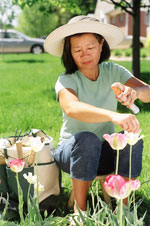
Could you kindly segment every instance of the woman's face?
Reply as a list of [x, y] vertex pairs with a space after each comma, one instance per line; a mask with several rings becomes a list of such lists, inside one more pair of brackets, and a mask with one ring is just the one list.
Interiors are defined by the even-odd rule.
[[97, 67], [100, 57], [102, 49], [103, 43], [103, 39], [100, 44], [99, 42], [96, 38], [95, 35], [88, 33], [89, 34], [84, 34], [80, 36], [74, 36], [70, 38], [71, 48], [71, 53], [74, 60], [77, 66], [80, 71], [89, 70], [95, 69]]

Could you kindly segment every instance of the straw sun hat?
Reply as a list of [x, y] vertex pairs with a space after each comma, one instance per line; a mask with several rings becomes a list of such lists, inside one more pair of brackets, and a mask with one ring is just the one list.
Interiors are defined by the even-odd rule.
[[111, 48], [115, 47], [118, 44], [123, 40], [124, 36], [123, 32], [117, 27], [112, 25], [103, 23], [99, 20], [96, 18], [88, 16], [77, 16], [70, 19], [68, 23], [56, 29], [48, 35], [44, 43], [44, 47], [47, 52], [55, 56], [62, 56], [64, 44], [64, 38], [71, 35], [79, 33], [96, 33], [102, 35], [108, 43], [110, 47]]

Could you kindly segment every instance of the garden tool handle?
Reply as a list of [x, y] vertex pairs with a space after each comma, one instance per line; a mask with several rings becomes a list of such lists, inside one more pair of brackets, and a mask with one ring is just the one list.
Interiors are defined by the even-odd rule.
[[35, 161], [35, 156], [36, 154], [32, 149], [31, 152], [28, 158], [28, 166], [32, 166]]
[[16, 145], [18, 156], [19, 159], [23, 159], [22, 146], [22, 142], [20, 141], [16, 141]]

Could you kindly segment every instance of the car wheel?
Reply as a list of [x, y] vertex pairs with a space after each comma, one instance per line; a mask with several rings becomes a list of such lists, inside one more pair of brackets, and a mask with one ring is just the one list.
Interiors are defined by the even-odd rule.
[[43, 47], [39, 45], [35, 45], [37, 46], [33, 46], [31, 50], [32, 53], [35, 54], [39, 54], [43, 52]]

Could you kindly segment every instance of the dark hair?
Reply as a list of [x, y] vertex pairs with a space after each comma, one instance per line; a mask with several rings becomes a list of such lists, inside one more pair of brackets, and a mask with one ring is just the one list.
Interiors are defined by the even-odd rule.
[[[77, 65], [75, 63], [71, 53], [71, 47], [70, 38], [74, 36], [79, 36], [84, 34], [86, 33], [77, 33], [79, 34], [72, 35], [65, 38], [64, 43], [64, 47], [62, 57], [61, 59], [64, 66], [66, 70], [65, 73], [68, 74], [74, 73], [77, 69], [78, 71]], [[104, 38], [104, 41], [101, 54], [99, 61], [100, 64], [102, 62], [109, 59], [110, 55], [110, 48], [106, 40]], [[92, 33], [96, 38], [99, 42], [100, 44], [101, 40], [102, 42], [103, 36], [100, 35], [95, 33]]]

